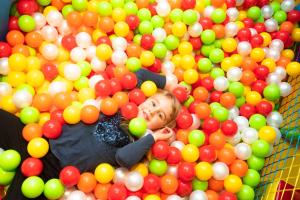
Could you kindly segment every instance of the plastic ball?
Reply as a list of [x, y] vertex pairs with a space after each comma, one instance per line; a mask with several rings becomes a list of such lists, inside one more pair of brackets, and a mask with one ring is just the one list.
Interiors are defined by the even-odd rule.
[[213, 175], [213, 170], [211, 165], [207, 162], [199, 162], [195, 167], [196, 175], [198, 179], [202, 181], [206, 181], [212, 177]]
[[253, 188], [247, 185], [242, 185], [241, 189], [240, 190], [237, 194], [238, 199], [247, 199], [251, 200], [255, 198], [255, 193], [253, 189]]
[[218, 91], [225, 91], [229, 86], [228, 80], [224, 77], [217, 77], [214, 81], [214, 88]]
[[143, 82], [141, 86], [141, 90], [142, 90], [146, 97], [153, 96], [157, 91], [157, 87], [155, 83], [151, 81], [146, 81], [144, 82]]
[[178, 165], [177, 174], [179, 179], [183, 181], [191, 181], [195, 176], [194, 165], [188, 162], [183, 162]]
[[189, 197], [190, 200], [206, 200], [208, 199], [206, 193], [203, 191], [200, 190], [196, 190], [192, 192]]
[[[219, 121], [223, 122], [228, 119], [229, 113], [227, 109], [223, 107], [219, 106], [221, 107], [218, 107], [214, 109], [212, 107], [213, 112], [213, 114], [212, 112], [214, 118], [215, 118]], [[223, 126], [227, 128], [227, 126], [231, 128], [231, 129], [226, 132], [227, 133], [233, 135], [233, 133], [235, 130], [235, 128], [237, 128], [235, 123], [229, 122], [229, 124], [227, 123], [226, 122]]]
[[182, 113], [179, 113], [176, 119], [176, 122], [177, 126], [183, 129], [187, 129], [188, 128], [192, 125], [193, 121], [192, 115], [190, 113], [184, 112], [180, 112]]
[[260, 176], [258, 172], [259, 171], [257, 171], [253, 169], [248, 169], [247, 173], [246, 174], [243, 178], [243, 183], [249, 186], [254, 188], [255, 187], [259, 184], [260, 180]]
[[95, 174], [94, 172], [96, 178], [99, 183], [104, 184], [108, 183], [113, 179], [114, 175], [114, 168], [110, 165], [106, 163], [101, 163], [103, 164], [100, 164], [96, 167], [95, 172]]
[[292, 88], [290, 84], [286, 82], [282, 82], [279, 84], [280, 94], [283, 98], [284, 97], [289, 96], [287, 95], [291, 94], [292, 90]]
[[34, 30], [36, 28], [36, 24], [34, 18], [29, 15], [24, 15], [20, 16], [18, 21], [18, 25], [22, 31], [26, 32], [30, 32]]
[[25, 90], [20, 90], [16, 92], [15, 93], [13, 96], [13, 100], [12, 98], [14, 105], [18, 108], [24, 108], [31, 105], [32, 101], [32, 95], [28, 92]]
[[125, 180], [125, 184], [126, 188], [130, 190], [131, 191], [136, 191], [140, 190], [143, 186], [144, 180], [142, 175], [138, 172], [133, 171], [133, 172], [128, 173], [126, 178]]
[[160, 187], [160, 181], [159, 177], [158, 177], [155, 175], [151, 174], [147, 176], [144, 179], [143, 191], [144, 190], [146, 191], [144, 192], [151, 193], [155, 193], [159, 191]]
[[0, 170], [0, 184], [6, 186], [10, 184], [13, 180], [15, 175], [15, 173], [13, 170], [12, 172], [4, 171], [1, 167]]
[[148, 195], [143, 199], [146, 200], [161, 200], [161, 199], [158, 195], [152, 194]]
[[7, 150], [0, 154], [0, 162], [1, 160], [0, 168], [1, 168], [5, 171], [12, 171], [16, 169], [19, 165], [21, 161], [21, 159], [20, 155], [17, 151], [13, 150]]
[[253, 155], [247, 160], [247, 164], [248, 163], [250, 169], [254, 169], [258, 171], [262, 169], [264, 166], [265, 162], [264, 158], [257, 157]]
[[41, 138], [33, 138], [28, 144], [27, 148], [28, 152], [31, 156], [35, 158], [39, 158], [43, 157], [47, 154], [49, 149], [49, 145], [47, 141], [45, 139]]
[[79, 182], [80, 176], [80, 172], [76, 167], [72, 166], [65, 166], [61, 171], [59, 175], [59, 177], [62, 183], [67, 187], [71, 187], [75, 185]]
[[229, 177], [228, 175], [224, 181], [224, 188], [229, 192], [235, 193], [239, 192], [242, 186], [242, 182], [240, 178], [238, 176], [234, 175], [229, 175]]
[[269, 153], [270, 149], [270, 144], [264, 140], [260, 139], [251, 144], [253, 155], [254, 155], [258, 157], [262, 158], [266, 157]]
[[272, 128], [274, 127], [269, 126], [265, 126], [261, 128], [258, 133], [259, 138], [264, 140], [272, 144], [272, 142], [273, 144], [276, 138], [276, 133], [274, 129]]
[[237, 48], [238, 53], [242, 56], [246, 56], [250, 54], [251, 50], [252, 50], [251, 45], [250, 43], [246, 41], [241, 41], [243, 42], [239, 42]]
[[24, 176], [28, 177], [33, 176], [37, 176], [42, 172], [43, 168], [43, 164], [41, 160], [36, 158], [26, 158], [28, 159], [24, 160], [21, 166], [21, 171]]
[[21, 122], [25, 124], [34, 123], [38, 121], [39, 119], [40, 114], [38, 110], [36, 108], [32, 107], [28, 106], [30, 107], [26, 107], [21, 110], [20, 114], [20, 118]]
[[246, 143], [240, 143], [236, 145], [234, 149], [237, 159], [238, 158], [242, 160], [247, 160], [251, 155], [252, 151], [250, 146]]
[[57, 199], [64, 195], [64, 187], [60, 181], [59, 179], [51, 179], [45, 183], [44, 192], [44, 194], [47, 199]]
[[250, 127], [255, 128], [257, 130], [258, 130], [264, 126], [266, 125], [266, 120], [264, 116], [259, 114], [255, 114], [251, 116], [249, 120], [249, 123]]
[[162, 177], [161, 177], [160, 181], [161, 185], [161, 191], [167, 194], [171, 194], [175, 193], [178, 187], [178, 181], [176, 177], [172, 175], [168, 174], [167, 174]]
[[226, 18], [226, 13], [223, 9], [219, 8], [218, 8], [216, 9], [212, 12], [212, 13], [211, 17], [213, 22], [216, 23], [220, 23], [224, 22], [224, 21]]
[[22, 194], [27, 198], [35, 198], [39, 196], [43, 193], [44, 187], [44, 183], [42, 179], [36, 176], [32, 176], [24, 180], [21, 187]]
[[253, 128], [248, 128], [250, 127], [243, 129], [242, 132], [241, 136], [243, 141], [244, 142], [248, 144], [252, 144], [254, 142], [258, 139], [258, 132]]
[[149, 164], [149, 168], [150, 172], [158, 176], [161, 176], [166, 173], [167, 169], [167, 165], [166, 161], [162, 161], [154, 159], [152, 159]]
[[188, 136], [189, 143], [194, 145], [198, 147], [203, 145], [205, 140], [205, 135], [202, 131], [198, 130], [194, 130], [190, 132]]
[[181, 151], [181, 154], [184, 161], [189, 162], [196, 162], [194, 161], [198, 160], [199, 156], [199, 151], [197, 147], [195, 145], [191, 144], [186, 144], [188, 145], [185, 145]]
[[140, 118], [136, 118], [132, 119], [129, 123], [129, 130], [131, 133], [132, 134], [137, 137], [141, 137], [144, 133], [145, 134], [147, 128], [147, 124], [145, 120], [146, 119]]
[[212, 165], [213, 173], [213, 178], [217, 180], [225, 180], [225, 179], [229, 174], [229, 170], [226, 164], [222, 162], [216, 162]]
[[120, 167], [116, 169], [114, 175], [113, 182], [116, 183], [124, 183], [126, 179], [126, 177], [128, 173], [129, 172], [127, 168], [121, 167]]
[[231, 120], [228, 120], [224, 121], [221, 125], [221, 129], [224, 135], [228, 136], [232, 136], [236, 134], [238, 130], [238, 126], [237, 125], [234, 121]]
[[281, 125], [283, 121], [283, 117], [282, 116], [279, 112], [275, 111], [274, 111], [270, 113], [269, 114], [267, 117], [267, 124], [271, 126], [279, 128]]
[[288, 75], [293, 76], [298, 76], [300, 73], [300, 64], [297, 62], [290, 62], [286, 67], [286, 71]]
[[67, 200], [82, 200], [86, 199], [86, 194], [84, 192], [77, 190], [73, 191], [72, 191], [67, 198]]

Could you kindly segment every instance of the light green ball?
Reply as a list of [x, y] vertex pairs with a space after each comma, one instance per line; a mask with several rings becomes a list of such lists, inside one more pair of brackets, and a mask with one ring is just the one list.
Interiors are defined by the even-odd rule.
[[191, 9], [187, 9], [189, 10], [185, 10], [182, 15], [182, 20], [185, 24], [190, 25], [194, 24], [197, 20], [198, 16], [197, 17], [197, 12]]
[[58, 199], [64, 195], [64, 187], [60, 180], [58, 179], [51, 179], [47, 181], [44, 188], [44, 194], [47, 199], [52, 200]]
[[249, 120], [249, 123], [250, 127], [257, 129], [255, 130], [259, 130], [264, 126], [266, 126], [266, 119], [263, 115], [259, 114], [255, 114], [251, 116]]
[[254, 6], [250, 8], [249, 8], [247, 12], [247, 16], [253, 20], [255, 21], [260, 18], [261, 15], [261, 11], [259, 7], [255, 6]]
[[7, 150], [0, 154], [0, 168], [1, 168], [6, 171], [14, 171], [19, 165], [21, 161], [21, 157], [19, 153], [17, 151], [10, 149], [11, 150]]
[[127, 69], [131, 71], [131, 72], [135, 72], [138, 71], [141, 67], [142, 66], [140, 60], [138, 58], [134, 57], [129, 57], [131, 58], [127, 59], [126, 64]]
[[165, 57], [167, 53], [167, 49], [166, 46], [162, 43], [157, 43], [153, 46], [152, 50], [155, 56], [156, 57], [161, 59]]
[[208, 187], [208, 182], [206, 181], [200, 181], [199, 179], [195, 178], [192, 180], [192, 186], [193, 190], [199, 190], [206, 191]]
[[263, 91], [263, 94], [266, 99], [271, 101], [275, 101], [279, 99], [280, 97], [280, 90], [278, 85], [274, 84], [269, 84], [271, 85], [266, 86]]
[[125, 0], [112, 0], [110, 1], [113, 8], [123, 8], [125, 2], [123, 1]]
[[234, 97], [238, 97], [237, 98], [242, 96], [244, 92], [244, 87], [242, 83], [238, 82], [232, 82], [231, 84], [230, 82], [229, 88], [229, 92], [230, 92], [236, 96]]
[[174, 23], [182, 20], [183, 11], [181, 9], [177, 8], [175, 9], [174, 9], [171, 11], [169, 16], [171, 21], [172, 22]]
[[89, 62], [85, 61], [81, 61], [76, 64], [79, 66], [79, 67], [81, 71], [81, 76], [85, 76], [85, 77], [89, 75], [90, 74], [92, 70], [91, 65]]
[[243, 183], [247, 185], [252, 187], [256, 187], [259, 184], [260, 180], [260, 175], [256, 170], [252, 169], [248, 169], [247, 173], [246, 174], [243, 178]]
[[209, 59], [214, 63], [219, 63], [223, 61], [224, 59], [224, 53], [221, 49], [217, 48], [216, 48], [212, 50], [209, 55]]
[[205, 140], [205, 134], [200, 130], [194, 130], [190, 132], [188, 136], [188, 139], [189, 143], [194, 145], [198, 147], [202, 146], [204, 144]]
[[86, 10], [88, 5], [88, 4], [87, 0], [72, 0], [72, 4], [73, 8], [77, 11], [80, 11], [81, 12]]
[[39, 111], [34, 107], [29, 106], [24, 108], [23, 108], [20, 113], [20, 119], [22, 123], [26, 124], [38, 122], [40, 115]]
[[219, 107], [215, 109], [213, 109], [213, 117], [217, 119], [217, 120], [222, 122], [228, 119], [229, 115], [229, 113], [227, 109], [223, 107]]
[[151, 22], [149, 21], [143, 21], [139, 24], [138, 29], [140, 34], [152, 34], [153, 30], [153, 27]]
[[258, 157], [262, 158], [266, 157], [269, 153], [270, 151], [270, 147], [269, 143], [264, 140], [258, 139], [260, 140], [258, 140], [253, 143], [252, 142], [251, 148], [252, 146], [252, 151], [253, 155], [257, 156]]
[[19, 17], [18, 21], [18, 25], [23, 32], [29, 32], [33, 31], [36, 27], [36, 25], [35, 21], [32, 16], [27, 15], [23, 15]]
[[42, 6], [46, 6], [50, 4], [51, 2], [51, 0], [37, 0], [37, 3]]
[[98, 3], [98, 12], [100, 15], [101, 16], [110, 16], [112, 13], [112, 5], [109, 3], [105, 1], [102, 1]]
[[151, 19], [151, 13], [148, 9], [144, 8], [143, 8], [139, 10], [137, 14], [137, 15], [141, 22], [142, 21], [150, 21]]
[[87, 77], [81, 76], [79, 79], [74, 82], [74, 86], [77, 91], [78, 91], [84, 88], [88, 88], [89, 86], [89, 79]]
[[174, 50], [179, 46], [180, 42], [179, 38], [173, 35], [169, 35], [165, 38], [164, 43], [168, 50]]
[[241, 189], [240, 190], [237, 194], [238, 200], [253, 200], [255, 197], [255, 193], [253, 189], [254, 188], [249, 187], [251, 186], [246, 185], [242, 185]]
[[201, 49], [201, 53], [206, 57], [208, 57], [210, 53], [214, 48], [215, 50], [215, 48], [214, 44], [209, 44], [211, 45], [202, 45]]
[[260, 170], [264, 167], [265, 159], [263, 158], [258, 157], [253, 155], [251, 155], [251, 156], [247, 161], [249, 168], [252, 169], [259, 171]]
[[211, 17], [213, 22], [216, 23], [220, 23], [224, 22], [224, 21], [226, 18], [226, 13], [223, 9], [219, 8], [218, 8], [216, 9], [212, 12], [212, 13]]
[[200, 72], [204, 73], [208, 73], [212, 70], [213, 66], [212, 62], [207, 58], [203, 58], [199, 59], [199, 60], [197, 64], [198, 64], [198, 68], [200, 71]]
[[214, 31], [209, 29], [205, 30], [201, 33], [201, 41], [205, 44], [212, 44], [215, 40], [216, 36]]
[[43, 180], [39, 177], [35, 176], [30, 176], [32, 177], [29, 177], [22, 183], [21, 190], [24, 196], [28, 198], [36, 198], [40, 196], [43, 193], [44, 189], [44, 184]]
[[124, 9], [127, 15], [134, 15], [138, 12], [138, 8], [136, 4], [133, 2], [127, 2], [126, 4], [125, 2]]
[[168, 166], [166, 161], [164, 160], [160, 160], [152, 159], [149, 164], [149, 168], [150, 172], [158, 176], [161, 176], [166, 173]]
[[74, 9], [72, 5], [68, 4], [69, 5], [65, 5], [62, 10], [62, 14], [65, 19], [68, 15], [70, 13], [74, 11]]
[[156, 15], [151, 18], [151, 22], [154, 28], [162, 28], [164, 25], [164, 19], [161, 17], [157, 15]]
[[11, 184], [12, 180], [13, 181], [15, 174], [15, 172], [14, 171], [10, 172], [3, 170], [0, 166], [0, 185], [6, 186], [10, 184]]
[[210, 75], [213, 79], [216, 79], [218, 77], [225, 76], [225, 72], [220, 68], [215, 67], [215, 68], [212, 69]]
[[131, 134], [137, 137], [140, 137], [144, 135], [147, 129], [147, 124], [145, 120], [145, 119], [138, 117], [131, 119], [129, 123], [129, 126], [128, 127]]

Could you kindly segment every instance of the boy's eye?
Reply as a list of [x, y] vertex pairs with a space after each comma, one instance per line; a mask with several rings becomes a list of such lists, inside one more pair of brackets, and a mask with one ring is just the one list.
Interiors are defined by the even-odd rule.
[[163, 119], [163, 116], [160, 112], [159, 114], [159, 118], [162, 119]]
[[156, 104], [153, 100], [152, 102], [152, 106], [155, 107], [156, 105]]

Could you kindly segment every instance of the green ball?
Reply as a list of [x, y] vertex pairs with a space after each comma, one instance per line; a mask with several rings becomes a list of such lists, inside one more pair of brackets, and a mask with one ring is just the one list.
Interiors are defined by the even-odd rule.
[[160, 160], [152, 159], [149, 164], [149, 168], [150, 172], [158, 176], [161, 176], [166, 173], [168, 166], [166, 161], [164, 160]]
[[221, 107], [223, 106], [221, 104], [217, 102], [214, 102], [210, 104], [210, 108], [213, 112], [213, 110]]
[[248, 169], [247, 173], [246, 174], [243, 178], [243, 183], [247, 185], [252, 187], [256, 187], [260, 182], [260, 174], [258, 173], [259, 172], [253, 169]]
[[223, 107], [219, 106], [221, 107], [219, 107], [215, 109], [213, 109], [213, 117], [217, 119], [217, 120], [222, 122], [228, 119], [229, 115], [229, 113], [227, 109]]
[[189, 95], [189, 97], [187, 99], [186, 101], [185, 99], [184, 106], [188, 108], [191, 104], [192, 103], [193, 103], [195, 99], [194, 98], [193, 96]]
[[215, 40], [215, 42], [213, 44], [215, 48], [220, 48], [221, 50], [222, 46], [223, 39], [217, 39], [219, 40]]
[[156, 15], [151, 18], [151, 22], [154, 28], [162, 28], [164, 25], [164, 19], [161, 17], [157, 15]]
[[202, 146], [204, 144], [205, 140], [205, 134], [200, 130], [194, 130], [190, 132], [188, 136], [188, 139], [189, 143], [194, 145], [198, 147]]
[[97, 10], [101, 17], [102, 16], [110, 16], [112, 13], [112, 5], [109, 3], [105, 1], [102, 1], [98, 3], [98, 7]]
[[226, 13], [223, 9], [219, 8], [218, 8], [216, 9], [212, 12], [212, 13], [211, 17], [213, 22], [216, 23], [220, 23], [224, 22], [224, 21], [226, 18]]
[[65, 19], [68, 15], [70, 13], [74, 11], [74, 9], [72, 5], [68, 4], [69, 5], [65, 5], [62, 10], [62, 14]]
[[37, 0], [37, 3], [42, 6], [46, 6], [50, 4], [51, 2], [51, 0]]
[[280, 97], [280, 90], [278, 86], [279, 85], [273, 84], [269, 84], [271, 85], [266, 86], [263, 91], [263, 94], [266, 99], [271, 101], [275, 101], [279, 99]]
[[231, 84], [230, 82], [229, 88], [229, 92], [230, 92], [235, 95], [235, 97], [239, 98], [240, 97], [243, 95], [244, 91], [244, 87], [242, 83], [238, 82], [232, 82]]
[[243, 105], [245, 104], [246, 100], [244, 96], [242, 96], [236, 99], [236, 106], [239, 108]]
[[146, 9], [147, 8], [143, 8], [139, 10], [137, 14], [137, 15], [141, 22], [142, 21], [150, 21], [151, 19], [151, 14], [150, 10]]
[[47, 181], [44, 188], [44, 194], [47, 199], [52, 200], [58, 199], [64, 195], [64, 187], [60, 180], [58, 179], [51, 179]]
[[19, 17], [18, 21], [18, 25], [23, 32], [29, 32], [33, 31], [36, 27], [36, 25], [35, 21], [32, 16], [27, 15], [23, 15]]
[[225, 76], [225, 74], [224, 70], [223, 70], [220, 68], [216, 68], [218, 67], [214, 68], [211, 70], [210, 76], [214, 79], [216, 79], [218, 77]]
[[39, 177], [35, 176], [30, 176], [32, 177], [29, 177], [22, 183], [21, 190], [24, 196], [28, 198], [36, 198], [42, 194], [44, 189], [44, 184], [43, 180]]
[[212, 44], [215, 40], [216, 36], [214, 31], [209, 29], [205, 30], [201, 33], [201, 41], [205, 44]]
[[169, 35], [165, 38], [164, 43], [165, 45], [168, 50], [174, 50], [179, 46], [180, 42], [179, 38], [173, 35]]
[[156, 57], [160, 59], [164, 58], [166, 56], [167, 52], [167, 47], [162, 43], [156, 43], [153, 47], [152, 49], [153, 53], [155, 56]]
[[197, 12], [195, 10], [189, 9], [187, 10], [185, 10], [182, 15], [182, 20], [185, 24], [190, 25], [194, 24], [197, 20], [198, 16], [197, 17]]
[[136, 34], [138, 35], [135, 35], [133, 39], [134, 43], [140, 45], [142, 36], [141, 34]]
[[201, 49], [201, 53], [206, 57], [208, 57], [210, 53], [214, 48], [215, 50], [215, 48], [214, 44], [209, 44], [211, 45], [202, 45]]
[[261, 15], [261, 11], [259, 7], [255, 6], [254, 6], [250, 8], [249, 8], [247, 12], [247, 16], [253, 20], [255, 21], [260, 18]]
[[142, 66], [140, 60], [138, 58], [134, 57], [129, 57], [131, 58], [127, 59], [126, 64], [127, 69], [131, 71], [131, 72], [135, 72], [138, 71], [141, 67]]
[[183, 11], [180, 9], [177, 8], [171, 11], [169, 16], [171, 21], [172, 22], [174, 23], [182, 20]]
[[270, 147], [269, 143], [264, 140], [258, 139], [260, 140], [258, 140], [253, 143], [252, 142], [251, 148], [252, 146], [252, 151], [253, 155], [257, 156], [258, 157], [262, 158], [266, 157], [269, 153], [270, 151]]
[[86, 10], [88, 5], [88, 4], [87, 0], [72, 0], [72, 4], [73, 8], [77, 11], [80, 11], [81, 12]]
[[124, 5], [124, 9], [127, 15], [135, 15], [138, 11], [138, 9], [137, 5], [133, 2], [128, 2]]
[[111, 0], [110, 2], [113, 8], [123, 8], [125, 2], [123, 1], [125, 0]]
[[251, 156], [247, 161], [249, 168], [252, 169], [259, 171], [260, 170], [264, 167], [265, 159], [263, 158], [257, 157], [253, 155], [251, 155]]
[[246, 185], [242, 185], [241, 189], [240, 190], [237, 194], [238, 199], [241, 200], [253, 200], [255, 197], [255, 193], [253, 189], [254, 188], [249, 187], [251, 186]]
[[34, 96], [35, 94], [35, 90], [31, 85], [27, 84], [22, 84], [17, 87], [17, 91], [21, 90], [25, 90], [26, 91], [32, 95]]
[[0, 185], [1, 185], [5, 186], [10, 185], [14, 178], [15, 174], [15, 172], [14, 171], [10, 172], [3, 170], [0, 166]]
[[199, 190], [206, 191], [208, 187], [208, 182], [206, 181], [200, 181], [199, 179], [195, 178], [192, 180], [192, 185], [193, 191], [195, 190]]
[[92, 69], [90, 63], [86, 61], [81, 61], [76, 64], [79, 66], [79, 67], [81, 71], [81, 76], [87, 77], [85, 76], [87, 76], [91, 73]]
[[21, 122], [25, 124], [34, 123], [38, 121], [40, 116], [40, 114], [38, 110], [34, 107], [29, 106], [24, 108], [23, 108], [20, 113], [20, 118]]
[[209, 59], [214, 63], [219, 63], [223, 61], [224, 59], [224, 53], [221, 49], [217, 48], [216, 48], [212, 50], [209, 55]]
[[281, 6], [279, 2], [278, 1], [274, 1], [270, 3], [271, 6], [274, 12], [274, 13], [280, 10], [281, 8]]
[[89, 79], [87, 77], [81, 76], [79, 79], [74, 82], [74, 86], [77, 91], [78, 91], [84, 88], [88, 88], [89, 86]]
[[255, 114], [251, 116], [249, 120], [249, 123], [250, 127], [255, 128], [257, 130], [261, 129], [264, 126], [266, 126], [266, 119], [263, 115], [259, 114]]
[[200, 71], [200, 72], [204, 73], [208, 73], [212, 70], [213, 66], [212, 61], [211, 63], [210, 59], [206, 58], [201, 58], [201, 60], [200, 58], [198, 62], [197, 65], [198, 63], [198, 68]]
[[146, 131], [147, 127], [147, 123], [146, 123], [145, 119], [137, 117], [132, 119], [131, 119], [129, 123], [129, 126], [128, 127], [131, 134], [137, 137], [140, 137], [144, 135]]
[[139, 24], [138, 29], [141, 35], [142, 34], [152, 34], [153, 30], [153, 27], [151, 22], [149, 21], [143, 21]]
[[14, 171], [19, 165], [21, 161], [21, 157], [19, 153], [17, 151], [10, 149], [11, 150], [7, 150], [0, 154], [0, 168], [1, 168], [6, 171]]

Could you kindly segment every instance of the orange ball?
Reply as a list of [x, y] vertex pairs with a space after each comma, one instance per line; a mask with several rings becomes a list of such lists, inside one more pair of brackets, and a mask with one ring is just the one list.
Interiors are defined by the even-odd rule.
[[60, 92], [58, 93], [54, 96], [53, 103], [57, 108], [62, 110], [64, 109], [71, 104], [72, 100], [71, 95], [70, 97], [69, 93], [65, 92]]
[[125, 74], [129, 72], [129, 71], [126, 67], [122, 66], [118, 66], [114, 68], [114, 75], [116, 78], [120, 78], [125, 75]]
[[198, 103], [200, 104], [196, 105], [195, 110], [196, 113], [200, 120], [201, 119], [206, 119], [208, 116], [209, 118], [209, 116], [211, 112], [210, 106], [206, 103]]
[[179, 82], [183, 81], [183, 77], [184, 71], [182, 68], [176, 68], [174, 72], [174, 74], [177, 78]]
[[168, 0], [169, 3], [172, 10], [176, 8], [180, 8], [181, 6], [181, 0]]
[[193, 92], [193, 97], [194, 95], [195, 100], [199, 100], [203, 102], [207, 100], [208, 96], [209, 93], [208, 93], [207, 89], [201, 86], [200, 86], [196, 88], [195, 88]]
[[277, 66], [280, 66], [285, 67], [291, 62], [290, 58], [288, 58], [283, 56], [282, 55], [276, 63]]
[[219, 197], [218, 193], [212, 190], [207, 190], [206, 193], [208, 200], [218, 200], [219, 198]]
[[78, 28], [79, 27], [82, 25], [82, 21], [83, 21], [82, 17], [80, 13], [76, 11], [73, 11], [68, 14], [66, 19], [67, 19], [68, 24], [72, 27]]
[[184, 144], [188, 144], [189, 142], [188, 140], [189, 130], [179, 129], [176, 133], [176, 140], [178, 140], [184, 143]]
[[12, 46], [18, 45], [19, 44], [23, 44], [25, 40], [24, 37], [24, 35], [22, 34], [23, 33], [17, 30], [12, 30], [8, 32], [6, 36], [6, 39], [8, 43]]
[[215, 24], [217, 25], [213, 25], [212, 29], [215, 33], [217, 39], [221, 39], [225, 37], [225, 30], [224, 26], [220, 24]]
[[109, 183], [107, 184], [97, 184], [94, 190], [94, 194], [97, 199], [100, 200], [107, 200], [108, 198], [108, 193], [109, 189], [111, 186], [111, 184]]
[[251, 71], [255, 69], [258, 65], [251, 57], [247, 57], [243, 59], [241, 66], [243, 70], [251, 70]]
[[178, 187], [178, 181], [176, 177], [172, 175], [169, 174], [162, 176], [160, 181], [161, 185], [161, 191], [167, 194], [171, 194], [175, 193]]
[[293, 23], [289, 21], [287, 21], [283, 22], [280, 26], [280, 30], [282, 31], [285, 31], [289, 33], [292, 33], [294, 27]]
[[168, 35], [172, 34], [172, 25], [173, 27], [172, 23], [168, 22], [169, 23], [165, 23], [164, 27], [163, 27], [167, 34]]
[[213, 178], [212, 178], [208, 180], [208, 189], [211, 190], [216, 191], [214, 192], [219, 192], [223, 190], [224, 185], [224, 181], [222, 180], [217, 180]]
[[209, 137], [209, 144], [213, 145], [214, 146], [218, 149], [222, 149], [226, 143], [226, 139], [224, 135], [221, 131], [219, 131], [212, 133]]
[[87, 172], [80, 174], [80, 178], [79, 181], [77, 185], [78, 189], [82, 191], [82, 192], [89, 193], [93, 191], [97, 184], [97, 181], [94, 175], [94, 174]]
[[142, 52], [142, 48], [138, 45], [133, 43], [132, 44], [128, 44], [126, 51], [126, 52], [129, 58], [130, 57], [135, 57], [139, 58]]
[[32, 106], [34, 106], [36, 108], [41, 112], [46, 112], [50, 111], [50, 110], [52, 106], [52, 98], [50, 94], [43, 93], [41, 94], [36, 94], [33, 99]]
[[224, 107], [229, 108], [233, 107], [234, 106], [236, 101], [236, 97], [231, 93], [229, 92], [225, 92], [227, 93], [223, 93], [220, 98], [220, 102]]
[[70, 91], [72, 92], [68, 93], [71, 99], [71, 101], [77, 101], [78, 99], [78, 92], [74, 91]]
[[65, 5], [65, 3], [61, 0], [51, 0], [51, 5], [57, 8], [59, 11], [62, 10]]
[[113, 98], [118, 104], [118, 106], [119, 108], [123, 106], [129, 102], [129, 98], [126, 92], [124, 92], [118, 91], [120, 92], [116, 92], [113, 96]]
[[37, 48], [38, 47], [42, 44], [43, 40], [43, 39], [42, 35], [38, 32], [36, 31], [31, 32], [27, 33], [25, 37], [25, 41], [27, 45], [33, 48]]
[[241, 177], [245, 176], [248, 170], [248, 166], [246, 162], [242, 160], [237, 159], [237, 160], [234, 161], [230, 166], [230, 171], [231, 173], [236, 175], [240, 177]]
[[87, 124], [92, 124], [96, 122], [99, 118], [99, 111], [95, 106], [91, 105], [86, 105], [88, 106], [84, 106], [81, 110], [81, 116], [80, 116], [82, 121]]
[[211, 4], [215, 7], [222, 7], [222, 6], [225, 2], [225, 0], [211, 0]]
[[101, 17], [99, 21], [99, 28], [103, 31], [107, 33], [108, 32], [109, 32], [113, 31], [114, 27], [114, 22], [112, 18], [108, 17]]
[[98, 14], [94, 12], [90, 11], [86, 11], [83, 15], [83, 23], [85, 26], [92, 27], [96, 27], [96, 26], [98, 22]]
[[15, 45], [12, 49], [12, 53], [20, 53], [26, 56], [27, 58], [30, 54], [30, 52], [28, 47], [22, 44], [19, 44]]
[[106, 115], [114, 115], [118, 110], [118, 105], [117, 101], [112, 98], [109, 97], [104, 99], [101, 102], [101, 112], [102, 112]]
[[242, 72], [242, 76], [240, 80], [244, 85], [249, 86], [256, 80], [255, 74], [251, 71], [250, 70], [246, 70]]
[[235, 154], [233, 150], [228, 148], [225, 148], [221, 149], [218, 153], [218, 160], [222, 162], [223, 162], [228, 165], [232, 164], [235, 160], [236, 158]]
[[22, 131], [22, 135], [25, 140], [29, 142], [31, 140], [34, 138], [42, 137], [43, 133], [42, 134], [42, 129], [41, 125], [35, 123], [31, 123], [29, 124], [28, 124], [24, 127]]
[[140, 10], [142, 8], [147, 8], [149, 5], [149, 0], [136, 0], [136, 4]]

